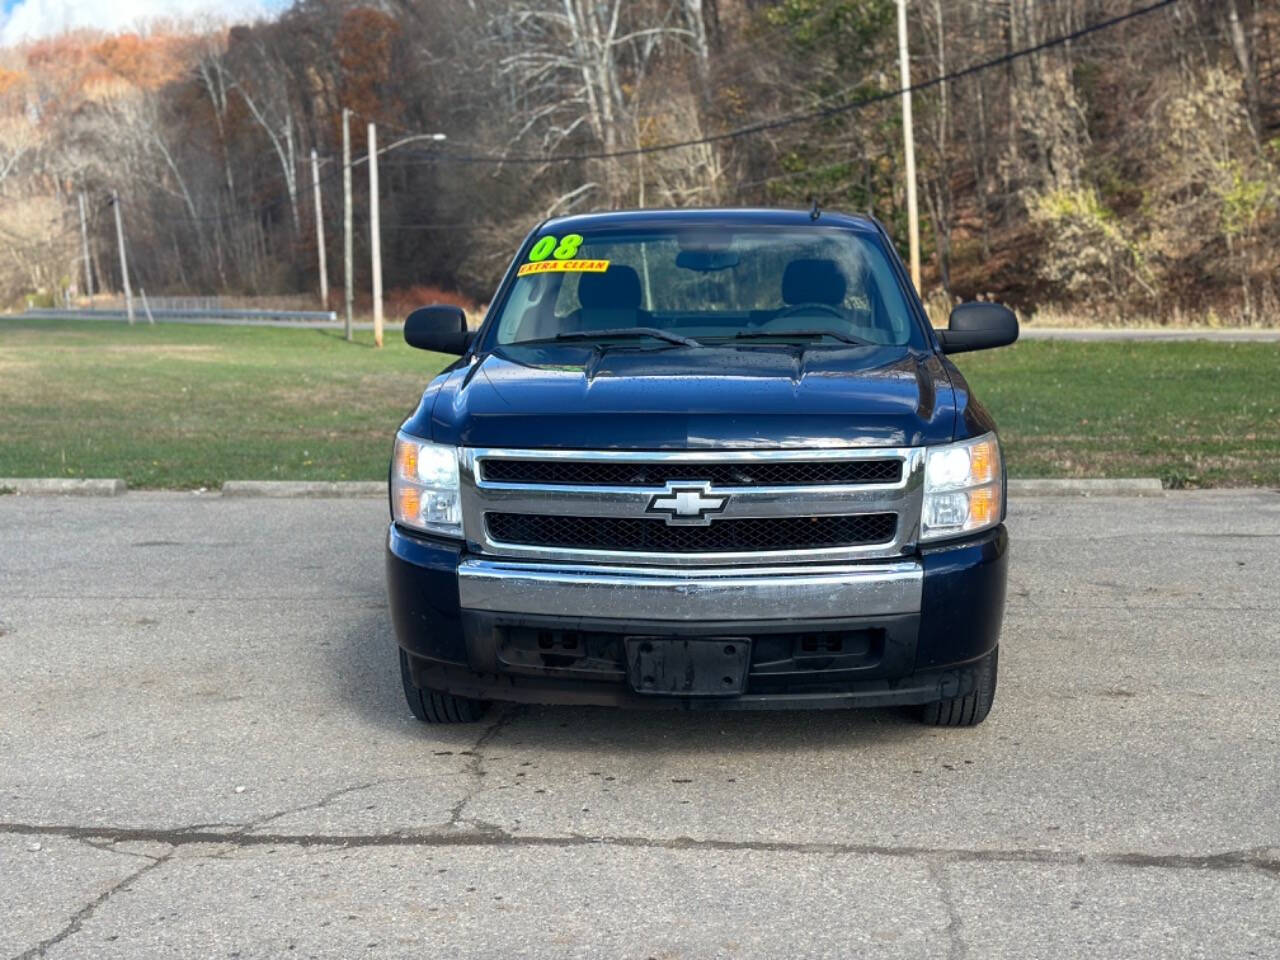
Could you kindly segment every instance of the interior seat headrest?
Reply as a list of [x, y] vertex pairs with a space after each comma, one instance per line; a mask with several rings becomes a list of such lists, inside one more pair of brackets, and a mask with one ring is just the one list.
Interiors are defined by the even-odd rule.
[[847, 279], [837, 263], [829, 259], [801, 259], [790, 262], [785, 269], [782, 281], [782, 299], [785, 304], [792, 305], [803, 303], [821, 303], [836, 306], [843, 304], [848, 288]]
[[587, 272], [582, 275], [578, 288], [578, 298], [582, 307], [588, 309], [639, 309], [641, 302], [641, 286], [637, 272], [631, 267], [623, 265], [611, 265], [602, 273]]

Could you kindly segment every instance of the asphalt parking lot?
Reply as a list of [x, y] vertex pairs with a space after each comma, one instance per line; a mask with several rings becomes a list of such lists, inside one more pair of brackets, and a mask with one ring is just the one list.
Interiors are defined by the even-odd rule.
[[1020, 499], [1011, 504], [1013, 555], [999, 694], [989, 722], [973, 731], [924, 728], [899, 711], [732, 714], [627, 713], [593, 709], [497, 707], [478, 725], [435, 729], [414, 723], [402, 701], [381, 576], [385, 504], [376, 500], [261, 500], [137, 492], [118, 499], [0, 498], [0, 957], [971, 957], [1280, 957], [1280, 493], [1212, 491], [1147, 498]]

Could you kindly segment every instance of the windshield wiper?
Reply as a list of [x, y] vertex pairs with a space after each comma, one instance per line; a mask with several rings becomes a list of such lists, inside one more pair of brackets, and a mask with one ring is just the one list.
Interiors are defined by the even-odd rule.
[[696, 340], [656, 328], [646, 327], [629, 327], [594, 331], [575, 331], [556, 334], [552, 339], [557, 341], [568, 340], [591, 340], [617, 338], [634, 338], [647, 337], [661, 340], [672, 344], [689, 347], [699, 347], [703, 345]]
[[829, 330], [818, 330], [783, 331], [741, 331], [734, 335], [734, 339], [746, 339], [761, 338], [776, 339], [799, 338], [809, 339], [823, 337], [829, 337], [850, 344], [875, 346], [880, 345], [873, 341], [851, 335]]

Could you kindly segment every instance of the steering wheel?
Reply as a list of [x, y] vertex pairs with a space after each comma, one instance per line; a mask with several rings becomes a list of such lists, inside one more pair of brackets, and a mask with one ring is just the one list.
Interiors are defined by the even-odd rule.
[[768, 323], [764, 324], [763, 328], [767, 329], [773, 322], [789, 318], [800, 312], [816, 309], [827, 313], [842, 320], [848, 319], [842, 308], [832, 304], [817, 302], [803, 302], [786, 307], [771, 319]]

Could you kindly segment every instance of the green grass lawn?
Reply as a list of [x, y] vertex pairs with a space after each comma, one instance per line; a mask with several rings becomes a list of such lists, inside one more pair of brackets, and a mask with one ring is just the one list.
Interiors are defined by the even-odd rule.
[[387, 337], [384, 350], [373, 349], [371, 332], [357, 333], [357, 343], [348, 345], [337, 331], [183, 325], [135, 326], [97, 321], [59, 322], [0, 320], [0, 476], [123, 477], [131, 487], [214, 488], [227, 479], [384, 479], [395, 427], [414, 408], [427, 381], [450, 361], [409, 348], [397, 332]]
[[[336, 332], [180, 325], [126, 327], [116, 323], [0, 320], [0, 476], [123, 477], [132, 487], [213, 488], [226, 479], [381, 479], [385, 474], [393, 429], [416, 404], [425, 382], [449, 360], [410, 349], [393, 333], [382, 351], [374, 350], [368, 333], [349, 346]], [[957, 361], [999, 422], [1012, 476], [1159, 476], [1170, 486], [1280, 485], [1280, 345], [1201, 343], [1074, 343], [1038, 341], [984, 354], [961, 355]]]
[[1280, 486], [1280, 343], [1023, 341], [1009, 348], [957, 356], [956, 362], [999, 425], [1010, 474], [1019, 477], [1159, 477], [1167, 487]]

